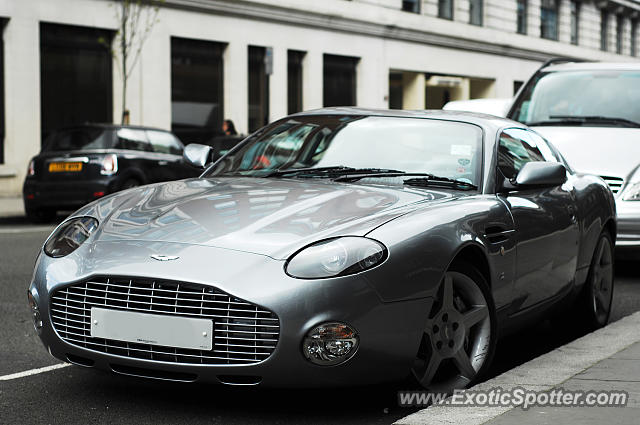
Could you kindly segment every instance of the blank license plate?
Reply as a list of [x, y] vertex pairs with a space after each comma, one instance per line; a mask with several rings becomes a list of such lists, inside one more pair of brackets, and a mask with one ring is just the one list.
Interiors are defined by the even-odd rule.
[[82, 162], [53, 162], [49, 164], [48, 171], [51, 172], [78, 172], [82, 170]]
[[123, 311], [91, 307], [91, 336], [101, 338], [145, 344], [157, 345], [189, 349], [208, 350], [212, 349], [213, 320], [171, 316]]

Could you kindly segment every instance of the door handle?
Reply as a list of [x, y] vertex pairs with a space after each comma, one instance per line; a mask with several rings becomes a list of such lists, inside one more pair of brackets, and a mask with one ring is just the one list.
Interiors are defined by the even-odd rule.
[[162, 160], [160, 161], [158, 161], [158, 165], [163, 166], [167, 165], [168, 163], [168, 161]]

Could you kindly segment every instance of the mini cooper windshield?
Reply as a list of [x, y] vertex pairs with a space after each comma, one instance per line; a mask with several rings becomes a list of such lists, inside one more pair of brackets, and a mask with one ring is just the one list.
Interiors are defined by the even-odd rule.
[[[480, 128], [468, 123], [431, 119], [401, 117], [308, 115], [288, 118], [277, 122], [252, 135], [243, 143], [223, 158], [208, 172], [206, 176], [238, 176], [304, 178], [328, 178], [340, 181], [352, 181], [373, 178], [380, 182], [383, 178], [414, 186], [427, 185], [441, 185], [458, 189], [475, 189], [479, 184], [482, 159], [482, 132]], [[406, 179], [410, 176], [423, 178]]]

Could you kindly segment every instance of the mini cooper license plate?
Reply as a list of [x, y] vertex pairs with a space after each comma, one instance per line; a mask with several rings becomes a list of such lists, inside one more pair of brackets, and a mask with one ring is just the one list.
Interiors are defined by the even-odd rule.
[[213, 342], [213, 320], [143, 313], [116, 310], [91, 307], [91, 336], [95, 337], [136, 343], [166, 346], [180, 348], [203, 350], [211, 350]]
[[49, 164], [48, 171], [51, 172], [77, 172], [81, 171], [83, 166], [82, 162], [53, 162]]

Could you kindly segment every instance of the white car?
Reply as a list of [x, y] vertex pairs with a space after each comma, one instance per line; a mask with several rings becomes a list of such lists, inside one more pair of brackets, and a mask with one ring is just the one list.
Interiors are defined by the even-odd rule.
[[534, 74], [517, 96], [507, 116], [530, 126], [554, 144], [577, 171], [601, 176], [615, 195], [618, 221], [616, 248], [640, 248], [640, 63], [594, 63], [566, 62], [546, 64]]
[[451, 101], [444, 105], [443, 110], [449, 110], [484, 113], [501, 117], [505, 117], [513, 100], [512, 98], [484, 98], [480, 99], [462, 100], [455, 101]]

